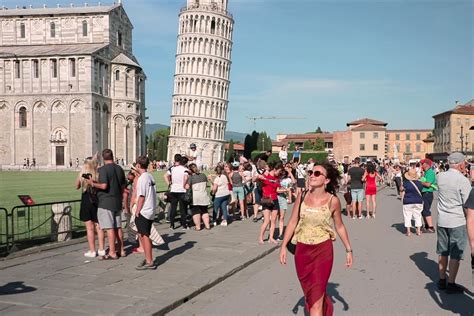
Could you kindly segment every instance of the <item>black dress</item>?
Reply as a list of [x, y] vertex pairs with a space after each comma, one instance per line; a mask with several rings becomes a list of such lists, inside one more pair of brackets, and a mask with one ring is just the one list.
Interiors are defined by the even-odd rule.
[[97, 207], [98, 203], [97, 196], [95, 192], [89, 189], [82, 193], [81, 199], [80, 212], [80, 220], [86, 222], [84, 221], [89, 221], [98, 222], [97, 215]]

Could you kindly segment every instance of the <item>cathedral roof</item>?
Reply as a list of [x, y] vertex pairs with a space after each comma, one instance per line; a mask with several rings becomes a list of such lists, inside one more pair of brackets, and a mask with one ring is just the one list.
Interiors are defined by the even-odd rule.
[[122, 53], [121, 53], [115, 57], [112, 61], [112, 63], [118, 64], [129, 65], [136, 67], [141, 68], [141, 67], [135, 59], [135, 57], [133, 60], [129, 57]]
[[0, 9], [0, 17], [15, 16], [21, 16], [44, 15], [64, 15], [87, 14], [108, 13], [116, 8], [121, 6], [121, 4], [113, 4], [115, 5], [101, 6], [60, 7], [53, 7], [49, 8], [45, 7], [36, 8], [30, 7], [32, 8], [6, 8]]
[[97, 44], [69, 44], [47, 45], [25, 45], [7, 46], [3, 46], [0, 53], [0, 57], [31, 57], [52, 56], [56, 56], [79, 55], [83, 54], [85, 55], [94, 53], [103, 48], [108, 46], [108, 44], [101, 43]]

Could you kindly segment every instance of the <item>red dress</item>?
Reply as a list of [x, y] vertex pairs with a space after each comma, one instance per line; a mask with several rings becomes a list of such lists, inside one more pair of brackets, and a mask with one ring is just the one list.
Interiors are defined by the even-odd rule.
[[377, 192], [376, 179], [377, 173], [372, 174], [374, 175], [368, 174], [367, 173], [366, 182], [366, 190], [365, 194], [368, 195], [375, 195]]

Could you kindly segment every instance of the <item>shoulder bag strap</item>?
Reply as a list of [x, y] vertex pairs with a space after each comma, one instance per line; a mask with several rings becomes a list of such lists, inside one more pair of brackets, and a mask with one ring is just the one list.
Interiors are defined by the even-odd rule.
[[420, 196], [421, 198], [422, 196], [422, 194], [414, 182], [410, 180], [410, 183], [413, 185]]

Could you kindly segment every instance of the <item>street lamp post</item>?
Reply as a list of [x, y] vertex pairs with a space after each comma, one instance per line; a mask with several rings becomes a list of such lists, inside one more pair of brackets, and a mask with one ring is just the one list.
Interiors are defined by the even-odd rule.
[[460, 136], [461, 146], [461, 152], [464, 153], [464, 136], [463, 131], [463, 127], [461, 124], [461, 132]]

